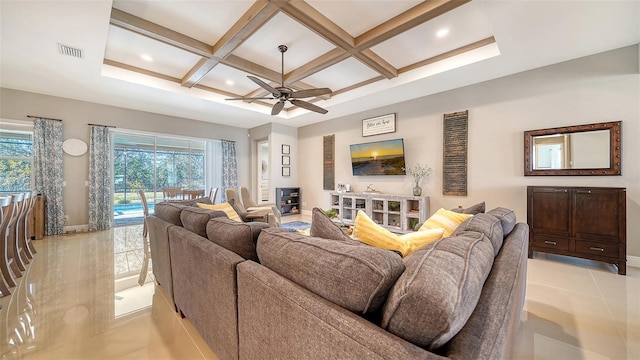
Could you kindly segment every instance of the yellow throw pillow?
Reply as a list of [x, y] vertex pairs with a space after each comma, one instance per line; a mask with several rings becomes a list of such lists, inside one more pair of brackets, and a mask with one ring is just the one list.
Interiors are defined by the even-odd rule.
[[304, 230], [298, 229], [297, 228], [296, 233], [302, 235], [306, 236], [310, 236], [310, 232], [311, 228], [309, 228]]
[[449, 237], [458, 226], [467, 219], [473, 216], [469, 214], [462, 214], [451, 211], [441, 208], [433, 215], [428, 219], [425, 222], [418, 231], [422, 231], [430, 229], [440, 228], [444, 229], [443, 237]]
[[417, 250], [422, 247], [433, 243], [443, 238], [444, 229], [440, 228], [434, 228], [421, 231], [413, 232], [405, 234], [400, 236], [400, 238], [408, 247], [407, 251], [407, 255]]
[[231, 205], [227, 202], [219, 204], [213, 205], [198, 203], [197, 202], [197, 206], [200, 208], [211, 210], [224, 211], [229, 219], [240, 222], [242, 222], [242, 220], [238, 214]]
[[428, 231], [423, 231], [420, 235], [416, 232], [403, 235], [400, 236], [391, 232], [383, 227], [377, 224], [363, 211], [359, 211], [355, 220], [353, 234], [359, 240], [375, 247], [390, 250], [394, 250], [400, 252], [403, 257], [408, 255], [419, 248], [434, 242], [442, 238], [443, 229], [432, 229]]

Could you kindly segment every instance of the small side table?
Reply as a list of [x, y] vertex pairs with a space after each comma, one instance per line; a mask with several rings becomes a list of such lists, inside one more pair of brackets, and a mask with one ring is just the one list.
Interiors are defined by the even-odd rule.
[[256, 221], [260, 221], [268, 223], [268, 216], [270, 212], [268, 211], [255, 211], [253, 212], [248, 213], [245, 217], [246, 220], [250, 222]]

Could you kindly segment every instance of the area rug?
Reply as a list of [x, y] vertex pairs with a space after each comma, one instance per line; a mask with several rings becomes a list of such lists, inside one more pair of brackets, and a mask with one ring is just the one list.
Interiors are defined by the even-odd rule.
[[307, 222], [301, 221], [294, 221], [292, 222], [282, 223], [280, 227], [290, 232], [294, 232], [297, 230], [305, 230], [311, 227], [311, 224]]

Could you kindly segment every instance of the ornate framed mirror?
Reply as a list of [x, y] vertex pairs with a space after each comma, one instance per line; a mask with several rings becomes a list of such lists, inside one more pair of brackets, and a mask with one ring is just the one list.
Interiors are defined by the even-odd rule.
[[601, 175], [621, 175], [621, 121], [601, 123], [524, 131], [524, 148], [525, 152], [524, 165], [524, 176], [583, 175]]

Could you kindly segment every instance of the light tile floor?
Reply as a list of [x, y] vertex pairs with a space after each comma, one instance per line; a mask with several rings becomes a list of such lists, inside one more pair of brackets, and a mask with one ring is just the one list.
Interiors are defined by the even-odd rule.
[[[51, 237], [34, 242], [38, 252], [11, 296], [0, 298], [0, 359], [217, 359], [187, 319], [178, 317], [160, 288], [155, 287], [150, 276], [144, 286], [137, 286], [141, 230], [141, 226], [128, 226], [100, 232]], [[627, 277], [617, 275], [614, 267], [600, 263], [537, 253], [536, 258], [529, 260], [527, 294], [515, 355], [516, 359], [640, 359], [640, 268], [629, 268]], [[282, 220], [288, 221], [306, 220], [297, 215]], [[128, 261], [119, 256], [124, 252]]]

